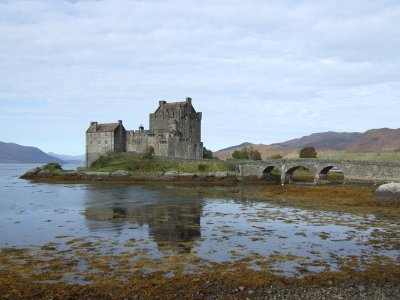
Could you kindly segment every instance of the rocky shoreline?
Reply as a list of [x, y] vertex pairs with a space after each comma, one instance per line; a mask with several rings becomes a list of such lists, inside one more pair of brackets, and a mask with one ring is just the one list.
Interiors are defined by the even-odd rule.
[[80, 182], [106, 181], [109, 182], [187, 182], [187, 181], [199, 183], [203, 182], [210, 183], [214, 182], [223, 183], [236, 183], [244, 180], [239, 173], [231, 171], [225, 172], [221, 171], [205, 173], [180, 173], [175, 171], [159, 172], [155, 174], [137, 174], [133, 172], [121, 170], [110, 172], [86, 171], [67, 171], [57, 172], [41, 167], [36, 167], [23, 175], [19, 178], [25, 179], [43, 181], [57, 181]]
[[[175, 293], [171, 294], [169, 288], [166, 295], [162, 295], [163, 289], [159, 290], [160, 294], [156, 296], [151, 292], [149, 296], [147, 289], [136, 293], [122, 292], [124, 286], [113, 285], [113, 288], [120, 292], [120, 295], [111, 291], [89, 285], [84, 286], [74, 285], [68, 287], [64, 284], [52, 285], [46, 286], [42, 283], [33, 284], [25, 282], [21, 282], [17, 279], [17, 284], [16, 289], [7, 289], [6, 285], [0, 282], [0, 289], [5, 293], [0, 296], [0, 299], [31, 299], [30, 295], [35, 294], [38, 298], [59, 299], [97, 299], [101, 298], [114, 299], [210, 299], [244, 299], [265, 300], [288, 299], [294, 299], [298, 300], [303, 299], [313, 300], [330, 299], [351, 299], [370, 300], [381, 299], [392, 300], [399, 299], [400, 291], [400, 286], [396, 284], [354, 283], [349, 282], [336, 284], [306, 286], [273, 284], [265, 287], [252, 288], [240, 286], [233, 288], [224, 284], [219, 282], [209, 281], [202, 283], [195, 283], [203, 287], [198, 291], [190, 291], [177, 287]], [[23, 292], [20, 285], [26, 284], [27, 294]], [[32, 292], [36, 288], [36, 293]]]
[[[211, 282], [205, 285], [212, 286], [208, 295], [192, 295], [193, 299], [199, 299], [203, 296], [207, 299], [258, 299], [262, 300], [285, 299], [308, 299], [312, 300], [329, 299], [358, 299], [362, 300], [383, 299], [399, 299], [400, 291], [400, 286], [390, 284], [382, 285], [378, 285], [374, 283], [370, 284], [345, 283], [335, 284], [331, 282], [326, 285], [316, 285], [308, 287], [295, 285], [289, 286], [283, 286], [278, 284], [274, 284], [268, 287], [258, 288], [251, 288], [239, 287], [234, 289], [230, 289], [226, 287], [217, 287], [219, 285]], [[178, 292], [176, 299], [180, 298]]]

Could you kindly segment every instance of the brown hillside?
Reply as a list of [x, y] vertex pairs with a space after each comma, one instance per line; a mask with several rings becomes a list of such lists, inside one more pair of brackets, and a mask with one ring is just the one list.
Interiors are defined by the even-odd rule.
[[383, 128], [381, 129], [374, 129], [367, 131], [361, 136], [357, 139], [348, 144], [346, 148], [347, 151], [356, 152], [370, 151], [375, 152], [396, 151], [400, 150], [400, 129], [393, 129]]
[[344, 132], [330, 132], [314, 133], [310, 135], [280, 143], [270, 145], [245, 143], [240, 145], [234, 146], [214, 152], [214, 156], [221, 159], [231, 158], [232, 152], [237, 149], [241, 149], [245, 146], [252, 147], [260, 152], [263, 159], [267, 159], [273, 155], [278, 155], [293, 157], [294, 154], [298, 154], [299, 150], [307, 146], [314, 146], [318, 152], [331, 150], [345, 152], [400, 152], [400, 129], [380, 128], [382, 129], [372, 129], [363, 133], [355, 132], [348, 133]]
[[324, 132], [320, 133], [315, 133], [295, 139], [280, 143], [274, 144], [275, 145], [281, 146], [293, 149], [301, 149], [305, 147], [313, 146], [318, 150], [339, 150], [337, 151], [345, 150], [347, 146], [356, 140], [363, 135], [363, 133], [353, 132], [349, 133], [345, 132]]
[[[286, 148], [284, 147], [272, 145], [257, 144], [253, 144], [249, 146], [246, 147], [252, 148], [259, 151], [261, 153], [262, 159], [267, 159], [271, 157], [273, 155], [280, 155], [284, 156], [290, 153], [295, 152], [295, 150]], [[214, 157], [224, 160], [231, 158], [232, 153], [236, 150], [239, 150], [245, 147], [237, 147], [237, 148], [226, 150], [221, 150], [213, 153]]]

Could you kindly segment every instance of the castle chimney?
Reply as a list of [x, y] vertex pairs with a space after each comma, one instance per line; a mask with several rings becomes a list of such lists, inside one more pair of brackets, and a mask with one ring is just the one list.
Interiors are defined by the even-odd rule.
[[164, 100], [160, 100], [159, 102], [159, 106], [161, 106], [167, 103], [168, 102]]
[[186, 101], [188, 104], [192, 104], [192, 98], [188, 97], [186, 97]]
[[97, 129], [98, 122], [90, 122], [90, 127], [94, 126], [95, 130], [96, 133]]
[[139, 130], [141, 132], [145, 131], [144, 130], [144, 126], [141, 124], [140, 123]]
[[122, 120], [118, 120], [118, 124], [121, 125], [122, 125]]

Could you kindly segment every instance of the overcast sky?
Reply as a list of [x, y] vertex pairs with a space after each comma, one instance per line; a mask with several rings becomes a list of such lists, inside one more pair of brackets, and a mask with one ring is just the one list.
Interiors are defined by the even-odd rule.
[[400, 128], [400, 1], [339, 0], [335, 1], [197, 0], [111, 0], [107, 1], [91, 0], [40, 0], [34, 1], [0, 0], [0, 141], [36, 146], [45, 151], [67, 154], [82, 154], [85, 150], [85, 133], [90, 121], [115, 122], [122, 118], [126, 129], [137, 129], [141, 122], [148, 129], [148, 114], [158, 108], [158, 100], [181, 101], [190, 96], [197, 111], [203, 112], [202, 139], [206, 147], [215, 150], [244, 142], [263, 143], [269, 144], [324, 131], [362, 131], [380, 127]]

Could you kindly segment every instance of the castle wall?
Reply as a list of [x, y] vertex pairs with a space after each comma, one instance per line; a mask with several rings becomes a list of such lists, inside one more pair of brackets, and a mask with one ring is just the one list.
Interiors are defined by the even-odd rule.
[[149, 117], [149, 127], [150, 131], [165, 131], [165, 129], [168, 129], [169, 125], [169, 120], [172, 118], [176, 120], [177, 120], [177, 118], [172, 116], [161, 113], [151, 113]]
[[86, 160], [88, 167], [97, 159], [101, 156], [109, 153], [114, 152], [114, 144], [115, 138], [113, 132], [97, 132], [93, 133], [86, 133]]
[[189, 141], [182, 141], [175, 137], [172, 137], [168, 139], [168, 157], [173, 157], [187, 159], [202, 159], [203, 157], [203, 143], [196, 143]]
[[170, 128], [171, 119], [176, 121], [176, 131], [181, 133], [181, 134], [186, 140], [190, 140], [194, 142], [201, 142], [201, 125], [202, 113], [191, 113], [185, 116], [181, 111], [176, 111], [175, 114], [170, 114], [154, 113], [150, 114], [150, 131], [155, 132], [155, 133], [168, 131]]
[[147, 147], [151, 146], [154, 150], [154, 154], [157, 156], [163, 156], [168, 157], [168, 145], [166, 135], [166, 133], [161, 133], [155, 134], [148, 131], [142, 131], [144, 132], [136, 131], [127, 131], [126, 144], [126, 152], [146, 153]]
[[120, 126], [115, 130], [114, 135], [114, 152], [125, 152], [126, 150], [126, 131], [123, 126]]
[[202, 151], [202, 143], [196, 143], [189, 141], [184, 141], [180, 140], [180, 137], [169, 136], [169, 133], [162, 133], [161, 131], [157, 134], [155, 134], [150, 131], [138, 132], [140, 131], [127, 131], [126, 146], [126, 151], [128, 152], [145, 153], [148, 146], [154, 147], [154, 155], [165, 157], [172, 157], [188, 159], [202, 159], [203, 152]]
[[188, 129], [189, 133], [189, 139], [194, 142], [199, 143], [201, 142], [201, 125], [202, 113], [196, 113], [196, 114], [192, 116], [193, 117], [189, 119]]

